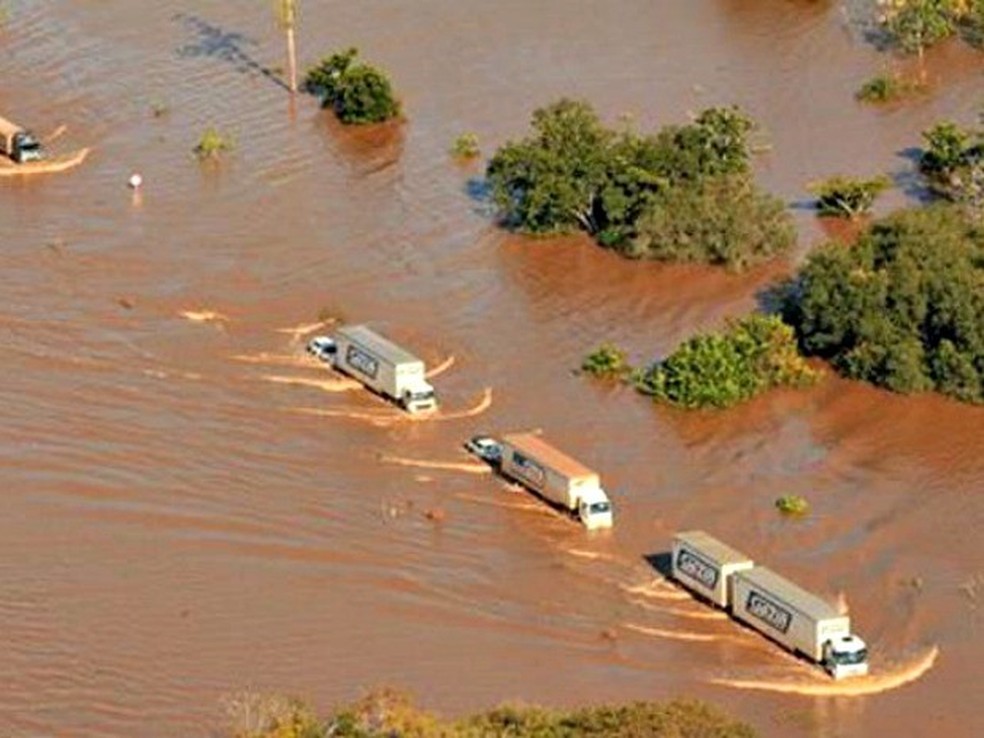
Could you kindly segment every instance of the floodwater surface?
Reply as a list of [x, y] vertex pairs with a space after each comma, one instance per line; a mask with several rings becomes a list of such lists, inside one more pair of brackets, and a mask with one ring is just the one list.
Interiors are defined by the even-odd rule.
[[[808, 392], [776, 392], [727, 413], [691, 414], [654, 406], [628, 389], [593, 383], [572, 373], [585, 353], [606, 339], [626, 346], [635, 361], [653, 360], [693, 333], [753, 309], [761, 290], [792, 267], [780, 262], [740, 276], [702, 268], [626, 263], [581, 239], [530, 242], [496, 230], [480, 197], [482, 164], [457, 165], [447, 152], [458, 133], [477, 132], [485, 152], [526, 131], [531, 109], [565, 95], [587, 98], [611, 123], [628, 112], [642, 130], [679, 120], [707, 105], [738, 103], [760, 121], [768, 148], [755, 163], [762, 183], [791, 203], [802, 236], [794, 262], [825, 236], [806, 204], [806, 182], [833, 174], [893, 174], [899, 182], [882, 209], [906, 203], [918, 133], [942, 117], [973, 122], [984, 63], [958, 44], [928, 55], [932, 92], [904, 106], [872, 110], [853, 101], [854, 89], [889, 61], [866, 43], [856, 4], [730, 0], [464, 3], [448, 0], [304, 4], [298, 44], [305, 64], [348, 44], [389, 71], [406, 107], [404, 124], [346, 131], [304, 96], [291, 105], [278, 79], [283, 43], [263, 3], [13, 0], [1, 30], [3, 115], [42, 131], [66, 125], [58, 146], [92, 149], [84, 165], [66, 174], [0, 180], [0, 329], [4, 350], [0, 379], [0, 723], [8, 736], [207, 735], [220, 724], [220, 697], [241, 688], [287, 691], [325, 709], [379, 683], [408, 688], [426, 705], [453, 715], [514, 699], [561, 705], [692, 696], [715, 701], [772, 737], [984, 735], [981, 713], [984, 433], [981, 410], [933, 397], [902, 398], [830, 376]], [[816, 592], [849, 605], [856, 631], [871, 645], [872, 677], [839, 685], [674, 588], [650, 562], [687, 528], [704, 528]], [[593, 536], [475, 464], [460, 447], [469, 434], [532, 428], [602, 473], [617, 510], [615, 530]], [[337, 321], [369, 322], [426, 358], [443, 404], [437, 416], [412, 420], [304, 355], [304, 340]], [[198, 164], [190, 152], [208, 125], [231, 134], [236, 149], [218, 163]], [[771, 503], [791, 491], [808, 497], [814, 512], [801, 522], [779, 519]], [[139, 194], [125, 187], [133, 171], [144, 176]]]

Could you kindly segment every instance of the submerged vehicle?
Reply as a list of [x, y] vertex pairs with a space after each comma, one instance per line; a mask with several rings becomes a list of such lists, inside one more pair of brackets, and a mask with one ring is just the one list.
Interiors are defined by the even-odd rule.
[[427, 382], [424, 362], [409, 352], [379, 335], [364, 325], [339, 327], [334, 336], [333, 367], [357, 379], [372, 390], [395, 401], [409, 412], [413, 413], [436, 410], [438, 406], [436, 394], [432, 386]]
[[38, 139], [30, 132], [4, 118], [0, 118], [0, 151], [15, 162], [20, 163], [44, 160], [44, 150]]
[[673, 539], [671, 569], [672, 578], [700, 597], [730, 613], [733, 618], [753, 628], [790, 651], [802, 655], [823, 668], [835, 679], [868, 674], [867, 647], [863, 640], [850, 632], [850, 618], [822, 599], [808, 592], [765, 567], [756, 565], [750, 558], [702, 531], [679, 532]]
[[566, 510], [578, 518], [587, 529], [611, 528], [613, 524], [613, 513], [612, 506], [597, 473], [557, 450], [535, 433], [517, 433], [504, 436], [500, 443], [500, 457], [499, 466], [501, 474], [520, 483], [546, 500]]

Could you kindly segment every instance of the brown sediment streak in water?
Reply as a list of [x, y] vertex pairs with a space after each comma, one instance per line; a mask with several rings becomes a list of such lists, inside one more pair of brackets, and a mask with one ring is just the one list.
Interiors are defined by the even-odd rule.
[[305, 336], [321, 328], [326, 327], [334, 323], [333, 319], [311, 323], [301, 324], [296, 326], [284, 328], [276, 329], [279, 333], [289, 334], [291, 337], [291, 345], [296, 344]]
[[307, 408], [302, 406], [294, 408], [286, 408], [291, 412], [328, 417], [333, 417], [367, 421], [376, 425], [384, 426], [411, 420], [412, 416], [397, 411], [385, 412], [373, 412], [361, 410]]
[[262, 364], [284, 366], [290, 366], [302, 368], [324, 368], [324, 365], [314, 359], [307, 356], [294, 354], [276, 354], [264, 352], [254, 354], [237, 354], [230, 356], [233, 360], [245, 363], [256, 364]]
[[454, 365], [456, 359], [454, 355], [450, 355], [447, 359], [437, 366], [426, 372], [426, 377], [430, 378], [438, 376]]
[[359, 389], [363, 386], [355, 380], [339, 379], [328, 379], [322, 380], [310, 378], [282, 376], [278, 375], [264, 375], [262, 379], [276, 383], [312, 387], [320, 389], [325, 392], [336, 393], [345, 392]]
[[512, 509], [537, 512], [548, 514], [554, 514], [551, 508], [545, 505], [533, 503], [516, 503], [504, 502], [493, 497], [480, 497], [472, 495], [460, 494], [456, 494], [455, 498], [470, 502], [508, 509]]
[[63, 135], [68, 129], [67, 125], [63, 124], [57, 127], [50, 133], [42, 138], [42, 141], [47, 145], [49, 145]]
[[466, 472], [472, 474], [489, 474], [493, 470], [489, 466], [475, 463], [417, 459], [384, 455], [380, 455], [378, 460], [388, 463], [405, 466], [429, 469]]
[[720, 635], [705, 633], [657, 628], [648, 627], [630, 623], [626, 623], [622, 626], [630, 630], [644, 634], [656, 636], [662, 638], [695, 642], [732, 642], [741, 643], [740, 639], [733, 636]]
[[71, 154], [43, 161], [19, 163], [21, 164], [0, 160], [0, 177], [4, 177], [63, 172], [73, 168], [84, 162], [90, 152], [91, 148], [85, 148]]
[[702, 620], [729, 620], [728, 616], [724, 613], [709, 609], [684, 610], [679, 608], [659, 606], [640, 600], [634, 599], [630, 599], [631, 603], [636, 606], [649, 611], [680, 617]]
[[675, 600], [689, 600], [693, 598], [683, 592], [671, 589], [668, 585], [656, 582], [632, 586], [622, 586], [623, 590], [631, 594], [649, 598]]
[[477, 416], [489, 409], [492, 403], [492, 388], [488, 387], [483, 392], [482, 398], [471, 408], [467, 410], [446, 413], [439, 411], [435, 414], [417, 416], [413, 419], [424, 420], [451, 420], [460, 419]]
[[615, 557], [607, 553], [590, 551], [578, 549], [567, 549], [564, 553], [580, 558], [592, 560], [614, 561]]
[[228, 317], [215, 311], [207, 310], [199, 311], [181, 311], [180, 315], [190, 321], [203, 323], [207, 322], [218, 323], [230, 322]]
[[807, 681], [801, 678], [797, 680], [756, 680], [719, 678], [711, 679], [709, 683], [738, 689], [767, 691], [808, 696], [853, 697], [872, 695], [899, 688], [920, 678], [933, 667], [939, 654], [939, 646], [933, 646], [916, 659], [881, 673], [848, 679], [843, 682], [817, 678]]

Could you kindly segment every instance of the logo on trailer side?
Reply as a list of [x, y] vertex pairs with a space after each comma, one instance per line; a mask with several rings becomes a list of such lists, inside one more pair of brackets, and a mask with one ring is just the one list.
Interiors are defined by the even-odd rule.
[[350, 345], [347, 350], [346, 355], [346, 360], [347, 364], [370, 378], [375, 378], [378, 372], [379, 365], [376, 359], [356, 346]]
[[513, 465], [520, 476], [536, 488], [542, 488], [545, 476], [545, 471], [542, 466], [520, 453], [514, 450], [512, 454]]
[[749, 594], [746, 603], [746, 611], [768, 625], [782, 633], [787, 633], [792, 620], [792, 613], [753, 589]]
[[706, 588], [711, 590], [715, 589], [719, 575], [719, 570], [712, 564], [691, 551], [681, 548], [678, 552], [676, 559], [676, 566], [678, 570]]

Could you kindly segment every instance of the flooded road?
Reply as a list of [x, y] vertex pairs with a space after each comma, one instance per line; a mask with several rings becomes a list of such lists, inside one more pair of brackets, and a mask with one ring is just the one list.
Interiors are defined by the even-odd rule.
[[[303, 97], [292, 109], [272, 70], [282, 65], [282, 41], [264, 7], [246, 13], [238, 2], [12, 1], [0, 38], [5, 76], [0, 112], [41, 131], [67, 125], [60, 146], [92, 149], [84, 165], [69, 173], [0, 181], [0, 328], [5, 356], [0, 368], [0, 723], [11, 736], [208, 735], [219, 719], [219, 697], [245, 687], [292, 692], [323, 708], [381, 682], [410, 688], [429, 706], [454, 714], [515, 698], [557, 705], [692, 695], [719, 703], [772, 737], [980, 736], [979, 683], [982, 662], [984, 419], [981, 410], [930, 397], [902, 398], [830, 377], [809, 392], [776, 392], [732, 411], [707, 416], [654, 407], [633, 392], [573, 376], [582, 355], [605, 339], [625, 345], [637, 362], [659, 356], [693, 332], [754, 308], [757, 292], [790, 267], [779, 263], [739, 277], [699, 268], [626, 263], [579, 239], [529, 242], [497, 232], [472, 192], [482, 164], [459, 166], [447, 154], [455, 135], [474, 130], [486, 151], [525, 132], [531, 109], [563, 95], [589, 98], [608, 121], [631, 112], [643, 129], [678, 120], [706, 105], [738, 102], [762, 123], [770, 149], [756, 164], [763, 184], [792, 203], [802, 237], [797, 259], [824, 235], [804, 203], [806, 182], [835, 173], [895, 173], [903, 184], [920, 131], [943, 116], [970, 123], [979, 102], [984, 62], [957, 45], [928, 56], [933, 93], [903, 108], [858, 107], [852, 92], [887, 61], [863, 42], [853, 14], [830, 3], [757, 1], [464, 3], [449, 0], [305, 4], [298, 43], [305, 63], [350, 43], [390, 72], [406, 106], [406, 124], [372, 131], [344, 130]], [[703, 527], [812, 590], [848, 601], [857, 632], [871, 643], [873, 678], [843, 689], [664, 582], [645, 557], [665, 552], [674, 530]], [[593, 536], [475, 466], [459, 446], [472, 433], [542, 428], [556, 444], [601, 472], [618, 511], [614, 532]], [[303, 353], [304, 340], [334, 320], [369, 322], [444, 370], [432, 379], [444, 403], [440, 418], [414, 421], [319, 367]], [[196, 163], [190, 150], [210, 124], [234, 136], [237, 149], [220, 165]], [[815, 512], [800, 522], [778, 519], [771, 501], [791, 491], [808, 497]], [[906, 202], [904, 187], [885, 196], [885, 209]], [[140, 195], [125, 186], [134, 170], [145, 178]]]

